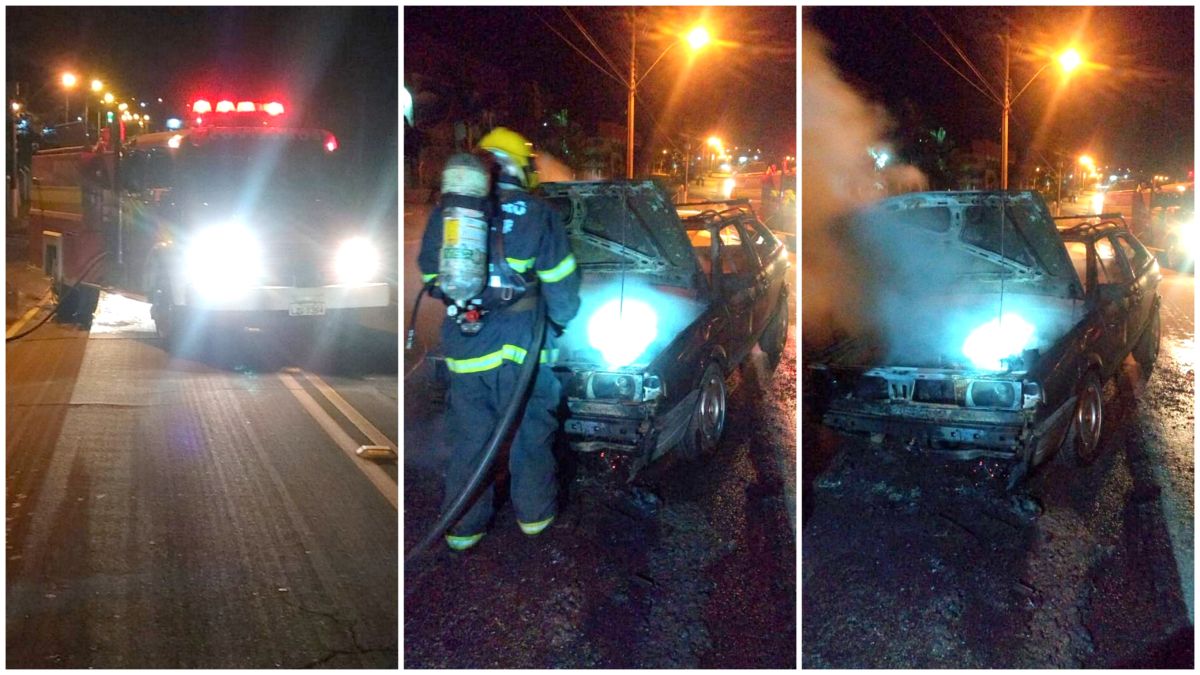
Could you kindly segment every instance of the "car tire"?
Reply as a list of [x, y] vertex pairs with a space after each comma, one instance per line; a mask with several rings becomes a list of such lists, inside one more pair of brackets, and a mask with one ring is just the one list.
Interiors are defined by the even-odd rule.
[[777, 368], [786, 345], [788, 328], [788, 307], [785, 296], [781, 301], [769, 320], [758, 342], [759, 347], [767, 356], [769, 372], [773, 373]]
[[1159, 306], [1155, 306], [1149, 325], [1144, 330], [1132, 352], [1133, 357], [1144, 370], [1148, 372], [1156, 361], [1160, 350], [1161, 338], [1161, 322]]
[[1091, 465], [1098, 457], [1100, 450], [1100, 441], [1103, 419], [1103, 382], [1095, 369], [1088, 371], [1081, 381], [1078, 389], [1076, 406], [1065, 441], [1066, 446], [1072, 449], [1077, 464], [1081, 466]]
[[697, 389], [697, 398], [684, 435], [679, 447], [679, 452], [684, 458], [693, 460], [698, 459], [714, 451], [718, 445], [724, 429], [727, 406], [726, 390], [723, 371], [717, 362], [711, 360], [705, 367]]

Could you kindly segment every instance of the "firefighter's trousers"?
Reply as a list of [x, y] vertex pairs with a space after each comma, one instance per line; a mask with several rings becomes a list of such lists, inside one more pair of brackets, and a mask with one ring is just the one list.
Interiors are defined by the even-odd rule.
[[[548, 366], [539, 364], [509, 452], [510, 493], [518, 521], [526, 523], [538, 522], [555, 515], [557, 492], [556, 467], [552, 446], [558, 424], [555, 413], [560, 399], [560, 385]], [[521, 365], [506, 361], [501, 366], [478, 373], [449, 373], [448, 409], [444, 434], [452, 451], [445, 477], [443, 510], [456, 498], [482, 459], [482, 450], [515, 392]], [[474, 502], [449, 532], [456, 536], [470, 536], [485, 531], [493, 511], [493, 490], [490, 476]]]

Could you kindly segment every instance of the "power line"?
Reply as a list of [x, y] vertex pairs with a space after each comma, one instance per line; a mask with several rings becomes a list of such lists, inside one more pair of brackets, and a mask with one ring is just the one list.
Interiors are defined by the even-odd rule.
[[924, 9], [925, 14], [955, 51], [980, 80], [983, 85], [991, 94], [993, 98], [998, 100], [999, 98], [975, 65], [959, 47], [946, 31], [940, 25], [932, 14], [928, 9]]
[[988, 91], [984, 90], [967, 76], [954, 66], [926, 41], [918, 34], [910, 28], [910, 32], [936, 56], [952, 70], [983, 95], [998, 104], [1002, 104], [1000, 100]]
[[600, 55], [619, 78], [621, 75], [621, 70], [617, 67], [609, 56], [599, 46], [579, 20], [571, 13], [570, 9], [566, 7], [562, 7], [563, 11], [591, 45]]
[[615, 80], [625, 88], [628, 88], [628, 84], [623, 79], [616, 76], [608, 70], [598, 64], [579, 48], [576, 46], [543, 18], [539, 16], [539, 20], [544, 24], [561, 39], [590, 63], [596, 67], [607, 76]]

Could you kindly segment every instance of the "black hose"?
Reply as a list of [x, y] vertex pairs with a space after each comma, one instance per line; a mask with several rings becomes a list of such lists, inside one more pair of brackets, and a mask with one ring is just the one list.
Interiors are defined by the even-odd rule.
[[431, 287], [427, 284], [422, 286], [414, 302], [409, 324], [406, 334], [405, 350], [410, 352], [413, 347], [415, 339], [416, 323], [419, 309], [422, 299]]
[[546, 325], [546, 314], [543, 304], [539, 300], [532, 341], [526, 351], [513, 395], [505, 408], [502, 416], [484, 447], [482, 459], [463, 489], [426, 535], [405, 557], [405, 565], [411, 563], [458, 519], [482, 482], [488, 475], [503, 439], [507, 436], [519, 413], [532, 385], [534, 374], [539, 364], [541, 348], [544, 341]]
[[83, 278], [102, 260], [106, 257], [107, 253], [101, 253], [89, 263], [80, 276], [79, 280], [76, 284], [69, 287], [67, 292], [60, 298], [51, 311], [36, 324], [18, 334], [12, 336], [6, 337], [6, 343], [17, 341], [29, 335], [39, 329], [58, 313], [60, 308], [66, 300], [74, 294], [83, 282]]

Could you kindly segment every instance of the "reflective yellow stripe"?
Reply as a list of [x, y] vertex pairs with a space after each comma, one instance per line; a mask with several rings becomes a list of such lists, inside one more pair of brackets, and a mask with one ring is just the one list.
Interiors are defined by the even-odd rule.
[[436, 272], [431, 274], [422, 274], [422, 278], [425, 283], [427, 283], [435, 279], [438, 275]]
[[[506, 359], [522, 365], [528, 352], [523, 348], [505, 343], [500, 350], [481, 356], [467, 359], [446, 358], [447, 366], [451, 372], [462, 374], [481, 372], [499, 367]], [[542, 349], [540, 354], [539, 363], [554, 363], [558, 357], [558, 349]]]
[[576, 270], [576, 261], [573, 254], [568, 254], [558, 265], [548, 270], [538, 270], [537, 275], [544, 283], [552, 283], [560, 281], [568, 276]]
[[524, 259], [508, 258], [507, 256], [505, 259], [511, 268], [518, 273], [524, 273], [531, 267], [534, 261], [534, 258]]

